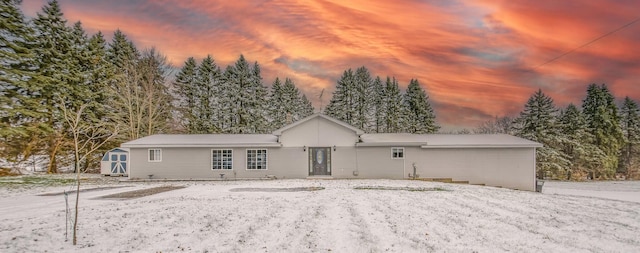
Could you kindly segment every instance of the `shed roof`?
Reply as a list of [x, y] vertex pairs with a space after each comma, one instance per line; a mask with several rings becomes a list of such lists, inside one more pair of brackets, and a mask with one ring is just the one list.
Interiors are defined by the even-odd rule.
[[285, 126], [273, 132], [273, 134], [278, 136], [282, 135], [282, 132], [295, 127], [308, 121], [318, 117], [325, 119], [353, 131], [358, 135], [364, 134], [364, 131], [353, 126], [349, 124], [334, 118], [325, 115], [320, 113], [316, 113], [293, 123]]
[[124, 143], [120, 146], [129, 148], [144, 147], [279, 147], [282, 145], [277, 142], [277, 136], [268, 134], [159, 134], [145, 137]]
[[419, 146], [423, 148], [482, 148], [520, 147], [542, 147], [542, 144], [506, 134], [414, 134], [401, 133], [397, 134], [365, 134], [360, 137], [362, 142], [356, 145], [361, 146]]

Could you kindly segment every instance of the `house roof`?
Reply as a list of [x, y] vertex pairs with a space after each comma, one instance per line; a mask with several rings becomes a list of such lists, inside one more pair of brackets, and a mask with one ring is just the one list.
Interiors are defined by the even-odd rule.
[[159, 134], [145, 137], [124, 143], [120, 146], [128, 148], [161, 147], [279, 147], [282, 145], [278, 141], [278, 136], [267, 134]]
[[398, 134], [364, 134], [360, 136], [361, 142], [356, 146], [419, 146], [422, 148], [498, 148], [508, 147], [512, 148], [523, 147], [542, 147], [542, 144], [506, 134], [414, 134], [400, 133]]
[[309, 116], [303, 119], [297, 121], [291, 124], [285, 126], [273, 132], [273, 134], [278, 136], [282, 135], [283, 132], [289, 129], [293, 128], [310, 120], [314, 119], [318, 117], [325, 119], [353, 131], [358, 135], [364, 134], [364, 131], [360, 129], [354, 127], [349, 124], [331, 117], [325, 115], [320, 113], [316, 113], [314, 114]]

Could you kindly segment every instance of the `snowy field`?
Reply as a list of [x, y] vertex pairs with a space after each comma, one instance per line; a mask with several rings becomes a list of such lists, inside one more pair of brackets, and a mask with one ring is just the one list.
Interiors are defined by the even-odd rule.
[[[543, 194], [490, 187], [396, 180], [301, 180], [123, 183], [107, 179], [95, 178], [84, 185], [82, 189], [110, 188], [81, 192], [78, 246], [71, 245], [71, 239], [65, 241], [65, 204], [63, 195], [53, 195], [66, 190], [73, 190], [71, 186], [34, 186], [6, 185], [0, 187], [0, 252], [475, 252], [640, 252], [640, 182], [567, 183], [563, 182], [547, 182]], [[105, 199], [101, 196], [169, 185], [186, 187], [132, 199]], [[616, 198], [616, 193], [634, 193], [636, 198]], [[588, 197], [588, 192], [601, 194]], [[46, 193], [53, 196], [37, 196]]]

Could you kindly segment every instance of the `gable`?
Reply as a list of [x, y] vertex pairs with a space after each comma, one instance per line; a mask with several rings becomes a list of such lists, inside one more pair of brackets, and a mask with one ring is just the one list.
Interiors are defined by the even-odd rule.
[[321, 114], [315, 114], [276, 131], [273, 134], [280, 136], [279, 140], [283, 147], [299, 147], [303, 146], [314, 147], [345, 146], [354, 146], [359, 139], [359, 135], [364, 132], [343, 122], [342, 122]]

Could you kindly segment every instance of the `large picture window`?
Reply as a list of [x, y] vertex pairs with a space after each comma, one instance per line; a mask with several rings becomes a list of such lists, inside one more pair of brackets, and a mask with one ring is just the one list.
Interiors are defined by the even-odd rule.
[[404, 159], [404, 148], [400, 147], [393, 147], [392, 149], [391, 147], [392, 159]]
[[249, 149], [251, 150], [247, 150], [247, 169], [250, 170], [266, 170], [267, 168], [267, 150], [265, 149]]
[[232, 150], [230, 149], [221, 149], [219, 150], [212, 150], [212, 169], [215, 170], [220, 170], [224, 169], [228, 170], [232, 169], [232, 162], [233, 158], [232, 155]]
[[148, 161], [151, 162], [158, 162], [162, 161], [162, 150], [160, 149], [149, 149], [148, 152]]

